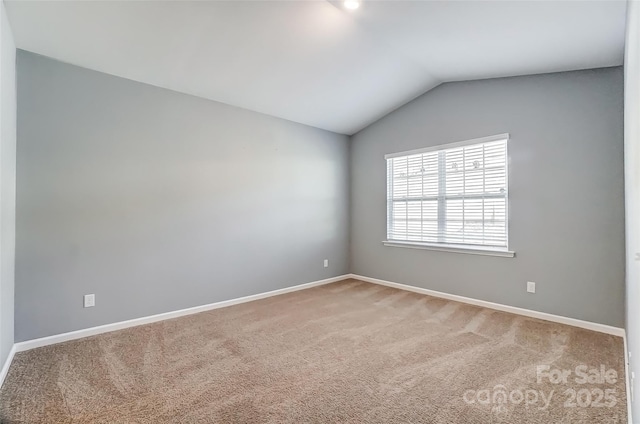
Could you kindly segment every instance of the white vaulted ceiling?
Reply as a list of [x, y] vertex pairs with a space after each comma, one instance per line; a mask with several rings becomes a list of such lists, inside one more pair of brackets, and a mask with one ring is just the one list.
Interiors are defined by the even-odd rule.
[[315, 1], [45, 1], [6, 1], [6, 5], [18, 48], [91, 69], [249, 109], [344, 134], [352, 134], [401, 105], [445, 81], [487, 78], [621, 65], [623, 60], [626, 1], [382, 1], [368, 0], [356, 11], [346, 11], [339, 2]]

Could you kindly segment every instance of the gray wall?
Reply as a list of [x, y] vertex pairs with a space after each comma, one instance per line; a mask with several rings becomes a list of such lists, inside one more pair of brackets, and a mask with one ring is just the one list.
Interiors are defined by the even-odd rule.
[[0, 241], [0, 367], [4, 364], [14, 343], [14, 299], [15, 235], [16, 189], [16, 50], [12, 33], [6, 14], [4, 3], [0, 3]]
[[[623, 77], [621, 67], [596, 70], [444, 84], [397, 110], [354, 136], [351, 148], [352, 209], [351, 214], [351, 269], [353, 273], [446, 292], [620, 327], [624, 327], [624, 276]], [[516, 251], [516, 259], [389, 247], [381, 245], [386, 235], [386, 179], [385, 154], [496, 134], [510, 132], [510, 248]], [[537, 282], [537, 294], [526, 294], [526, 281]]]
[[[348, 137], [96, 72], [18, 51], [17, 239], [16, 264], [16, 342], [258, 293], [348, 273]], [[82, 295], [95, 292], [97, 306], [83, 309]], [[322, 267], [324, 258], [331, 260], [329, 268]]]

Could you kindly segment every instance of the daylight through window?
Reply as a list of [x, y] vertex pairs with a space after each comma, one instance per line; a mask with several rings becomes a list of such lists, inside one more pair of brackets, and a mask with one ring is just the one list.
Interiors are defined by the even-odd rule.
[[508, 134], [401, 153], [387, 155], [387, 189], [388, 211], [387, 236], [389, 241], [395, 241], [434, 245], [448, 245], [456, 247], [508, 249], [508, 189], [507, 148]]

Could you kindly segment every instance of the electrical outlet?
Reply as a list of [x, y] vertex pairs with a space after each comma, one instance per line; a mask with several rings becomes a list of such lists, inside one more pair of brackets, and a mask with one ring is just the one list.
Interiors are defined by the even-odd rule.
[[329, 265], [329, 261], [330, 260], [326, 259], [324, 261], [324, 266], [326, 269]]
[[531, 293], [535, 293], [536, 291], [536, 283], [534, 282], [527, 282], [527, 292]]
[[84, 295], [84, 307], [86, 308], [95, 306], [95, 294], [86, 294], [88, 295]]

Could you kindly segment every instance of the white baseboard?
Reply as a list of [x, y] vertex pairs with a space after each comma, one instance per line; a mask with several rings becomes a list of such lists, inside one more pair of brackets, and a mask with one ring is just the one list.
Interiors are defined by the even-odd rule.
[[[95, 335], [127, 328], [151, 323], [207, 311], [262, 299], [283, 294], [306, 289], [339, 281], [349, 278], [349, 274], [339, 276], [307, 283], [285, 288], [257, 294], [199, 306], [155, 315], [98, 326], [21, 342], [14, 344], [12, 351], [18, 352]], [[7, 371], [10, 361], [4, 365]], [[3, 367], [3, 373], [6, 371]]]
[[359, 275], [350, 273], [349, 277], [363, 281], [418, 293], [477, 306], [525, 316], [572, 326], [613, 335], [621, 337], [625, 337], [625, 330], [622, 328], [561, 316], [527, 309], [500, 304], [432, 290]]
[[0, 371], [0, 386], [1, 388], [7, 375], [14, 356], [16, 352], [16, 346], [15, 343], [12, 347], [2, 368]]
[[[11, 351], [10, 358], [12, 358], [14, 353], [72, 340], [127, 328], [156, 322], [243, 303], [331, 283], [349, 278], [432, 296], [530, 317], [569, 325], [623, 337], [625, 336], [625, 330], [621, 328], [525, 309], [436, 291], [355, 274], [347, 274], [335, 277], [253, 295], [155, 315], [74, 331], [16, 343]], [[9, 370], [6, 362], [5, 367], [4, 371]], [[0, 382], [4, 375], [0, 374]]]
[[623, 338], [624, 344], [624, 355], [625, 377], [627, 405], [628, 423], [633, 424], [632, 415], [632, 410], [631, 403], [632, 405], [631, 391], [630, 374], [629, 369], [630, 365], [629, 361], [630, 361], [628, 354], [629, 352], [627, 343], [627, 339], [626, 334]]

